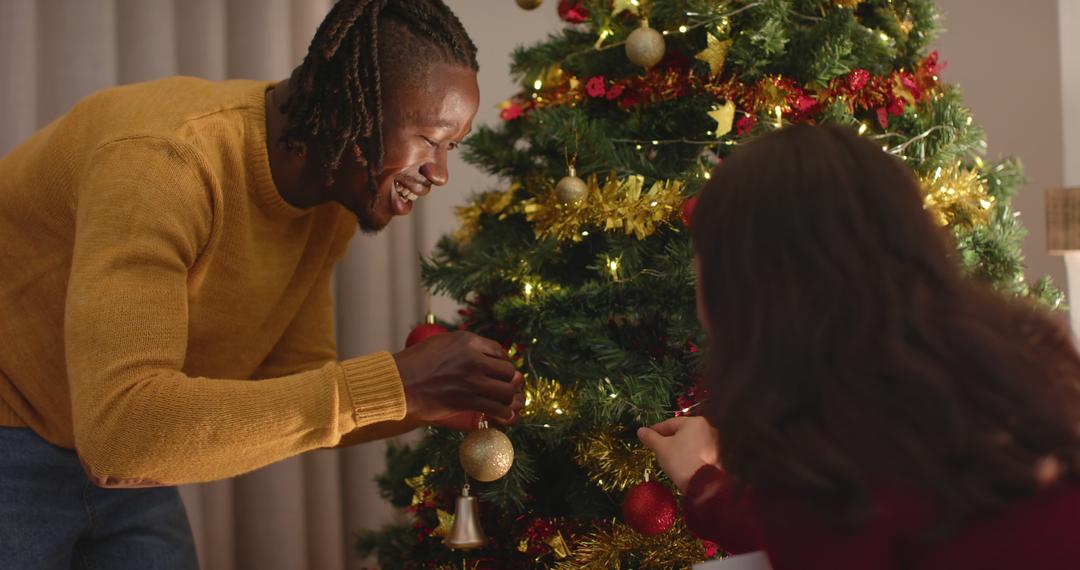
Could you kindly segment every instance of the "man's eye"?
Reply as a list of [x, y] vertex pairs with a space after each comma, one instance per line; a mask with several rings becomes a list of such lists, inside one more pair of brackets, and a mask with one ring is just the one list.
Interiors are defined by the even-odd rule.
[[422, 136], [421, 137], [426, 143], [432, 147], [437, 147], [438, 143], [426, 137]]
[[452, 150], [456, 149], [459, 145], [459, 143], [457, 142], [450, 142], [448, 146], [449, 149]]

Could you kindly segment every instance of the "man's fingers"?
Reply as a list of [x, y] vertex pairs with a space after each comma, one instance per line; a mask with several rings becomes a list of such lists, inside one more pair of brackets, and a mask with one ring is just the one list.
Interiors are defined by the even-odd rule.
[[508, 360], [502, 360], [488, 356], [481, 356], [480, 364], [486, 375], [503, 382], [511, 382], [517, 373], [515, 366]]
[[470, 345], [480, 352], [488, 356], [509, 362], [510, 358], [506, 350], [498, 342], [473, 334], [470, 340]]
[[485, 378], [476, 384], [475, 396], [486, 398], [496, 401], [504, 405], [509, 405], [513, 402], [514, 396], [520, 392], [510, 383], [490, 378]]
[[650, 427], [658, 434], [664, 436], [672, 436], [692, 418], [687, 416], [680, 416], [668, 419]]

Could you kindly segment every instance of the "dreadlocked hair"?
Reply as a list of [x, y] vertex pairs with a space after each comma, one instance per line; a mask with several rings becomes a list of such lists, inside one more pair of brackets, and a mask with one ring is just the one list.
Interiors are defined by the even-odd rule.
[[[320, 25], [302, 64], [293, 72], [291, 95], [279, 110], [287, 115], [288, 123], [278, 144], [296, 154], [317, 156], [323, 163], [327, 185], [333, 184], [335, 174], [347, 151], [356, 162], [367, 166], [373, 196], [375, 188], [375, 175], [381, 168], [384, 153], [382, 125], [383, 121], [384, 79], [410, 73], [433, 63], [448, 63], [477, 70], [476, 47], [459, 20], [441, 0], [338, 0]], [[388, 40], [395, 42], [392, 49], [385, 49]]]

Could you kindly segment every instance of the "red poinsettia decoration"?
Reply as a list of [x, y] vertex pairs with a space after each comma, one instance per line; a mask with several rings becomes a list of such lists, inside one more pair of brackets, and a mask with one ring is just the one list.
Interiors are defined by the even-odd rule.
[[583, 0], [561, 0], [558, 7], [558, 11], [559, 17], [565, 21], [572, 23], [581, 23], [587, 20], [590, 14]]

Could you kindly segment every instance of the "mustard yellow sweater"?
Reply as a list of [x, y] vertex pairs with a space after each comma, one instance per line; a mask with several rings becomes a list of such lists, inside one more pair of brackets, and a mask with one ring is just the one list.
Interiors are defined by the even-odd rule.
[[339, 444], [344, 435], [377, 422], [405, 417], [404, 391], [393, 359], [388, 352], [337, 362], [332, 329], [331, 270], [356, 228], [356, 218], [335, 203], [301, 211], [284, 202], [273, 184], [267, 156], [264, 95], [269, 83], [248, 81], [210, 82], [192, 78], [174, 78], [102, 91], [89, 97], [0, 160], [0, 426], [26, 426], [57, 446], [75, 449], [92, 479], [100, 485], [121, 486], [188, 483], [230, 477], [305, 451]]

